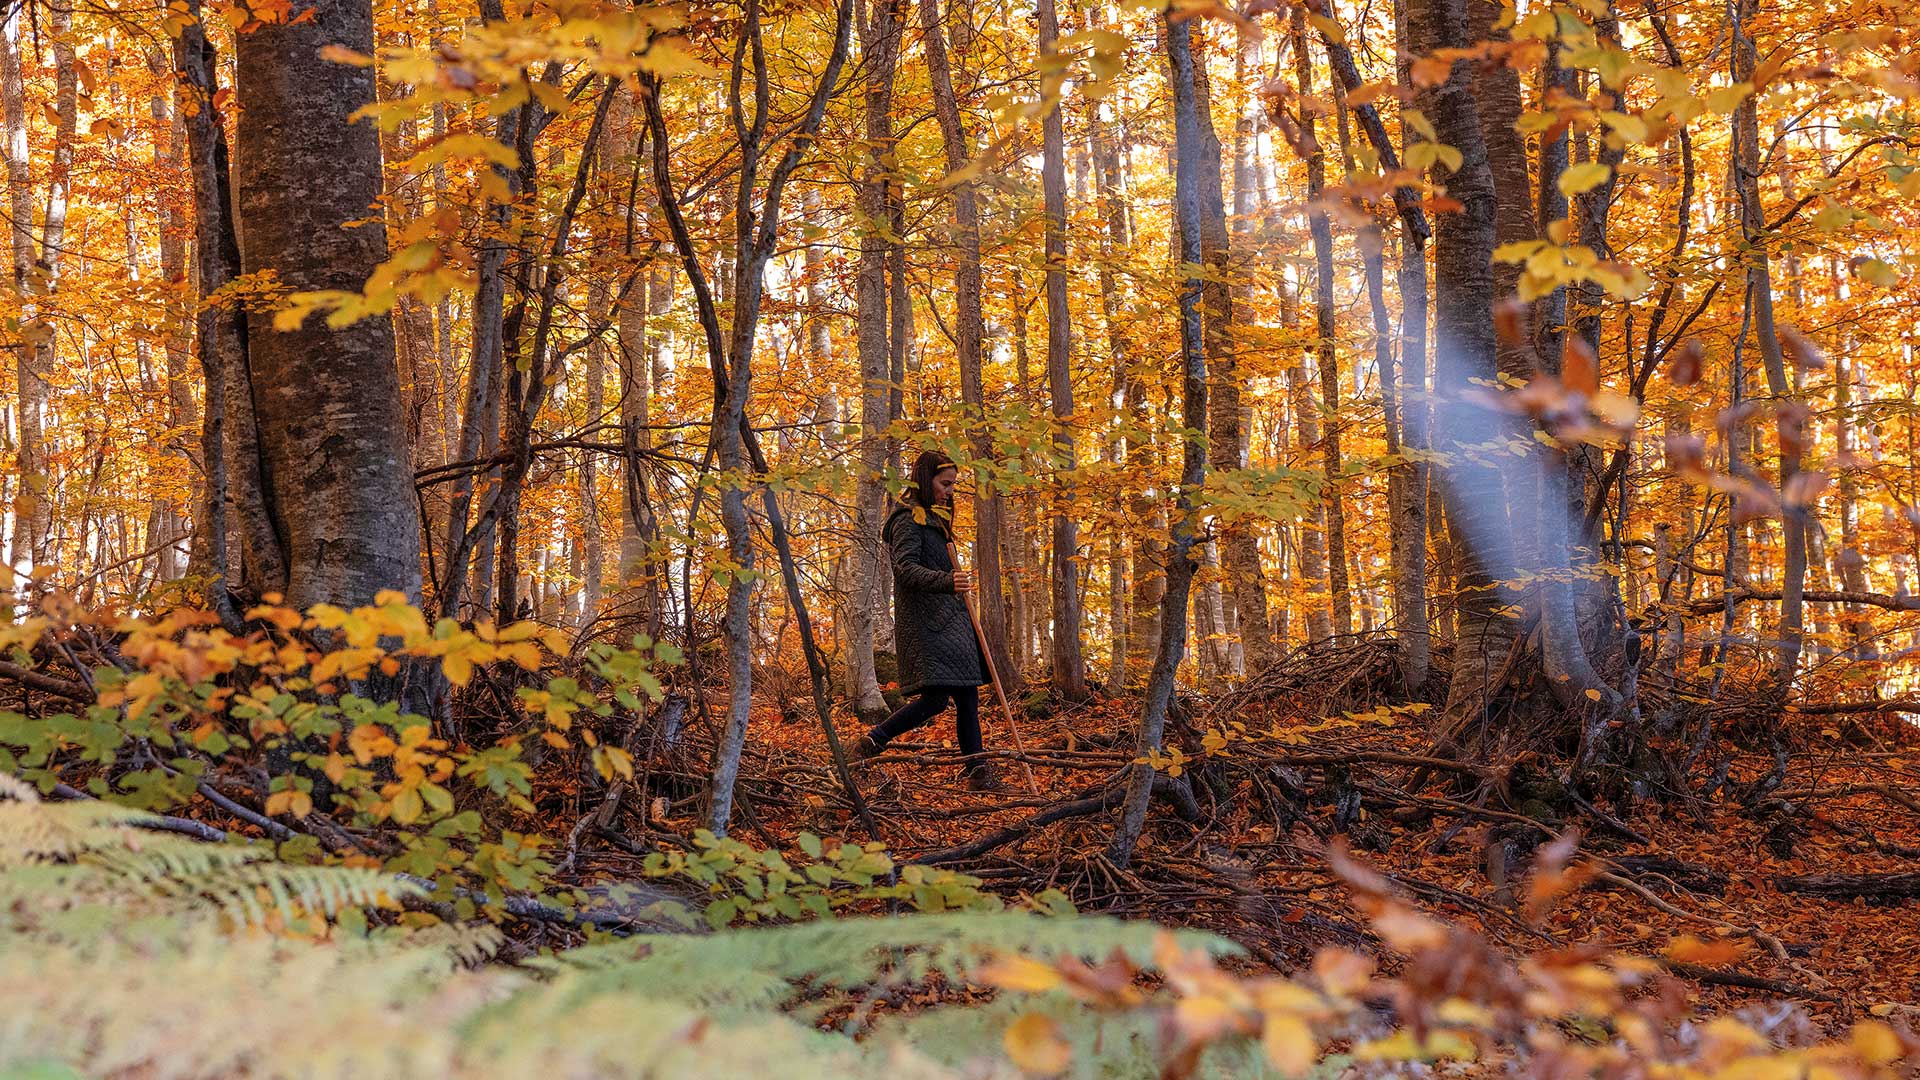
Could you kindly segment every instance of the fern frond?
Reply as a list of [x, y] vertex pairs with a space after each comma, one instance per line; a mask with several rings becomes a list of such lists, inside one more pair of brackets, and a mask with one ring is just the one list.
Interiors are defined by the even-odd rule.
[[[913, 982], [934, 974], [962, 980], [981, 962], [1011, 951], [1045, 959], [1070, 955], [1094, 960], [1119, 950], [1138, 963], [1148, 962], [1160, 926], [1101, 917], [1058, 918], [1017, 911], [1000, 912], [834, 919], [780, 927], [737, 929], [715, 935], [650, 935], [571, 950], [552, 964], [597, 970], [607, 983], [668, 994], [709, 1007], [759, 1008], [789, 997], [796, 982], [815, 990]], [[1182, 944], [1222, 954], [1237, 951], [1237, 946], [1217, 936], [1185, 931]]]

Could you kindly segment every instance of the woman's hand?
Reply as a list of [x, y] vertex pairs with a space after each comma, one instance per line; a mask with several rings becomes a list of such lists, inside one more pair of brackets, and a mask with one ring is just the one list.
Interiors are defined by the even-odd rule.
[[952, 572], [953, 588], [955, 593], [966, 593], [972, 591], [972, 577], [969, 571], [963, 570], [956, 570]]

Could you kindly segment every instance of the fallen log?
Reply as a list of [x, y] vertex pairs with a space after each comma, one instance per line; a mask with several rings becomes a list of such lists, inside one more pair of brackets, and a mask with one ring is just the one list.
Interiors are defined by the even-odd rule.
[[1834, 874], [1783, 876], [1775, 879], [1775, 886], [1782, 891], [1833, 899], [1863, 898], [1886, 901], [1920, 897], [1920, 871], [1878, 874]]

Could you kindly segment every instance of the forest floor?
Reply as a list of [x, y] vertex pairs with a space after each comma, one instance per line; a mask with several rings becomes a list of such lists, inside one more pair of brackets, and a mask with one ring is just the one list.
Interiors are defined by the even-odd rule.
[[[1342, 841], [1381, 870], [1418, 905], [1523, 954], [1591, 944], [1665, 960], [1711, 1014], [1759, 1001], [1796, 1000], [1820, 1026], [1838, 1029], [1871, 1013], [1920, 1020], [1920, 799], [1920, 731], [1900, 721], [1792, 719], [1797, 742], [1782, 778], [1771, 753], [1713, 745], [1724, 780], [1715, 795], [1596, 806], [1574, 794], [1559, 800], [1511, 781], [1526, 770], [1508, 770], [1500, 779], [1414, 765], [1433, 737], [1422, 715], [1381, 709], [1330, 717], [1298, 694], [1186, 702], [1183, 798], [1156, 800], [1142, 844], [1125, 870], [1105, 859], [1139, 700], [1115, 697], [1019, 719], [1025, 754], [1017, 753], [997, 711], [983, 701], [983, 718], [1007, 791], [981, 795], [963, 787], [948, 715], [854, 770], [884, 844], [899, 862], [924, 861], [977, 876], [1004, 896], [1061, 888], [1080, 909], [1212, 930], [1246, 947], [1248, 964], [1292, 971], [1327, 944], [1382, 953], [1327, 864], [1327, 844]], [[740, 783], [748, 805], [739, 838], [792, 852], [799, 832], [854, 841], [871, 840], [841, 789], [816, 718], [805, 701], [757, 713]], [[628, 802], [627, 827], [685, 838], [700, 824], [702, 742], [691, 723], [683, 748], [651, 766], [681, 764], [683, 785]], [[1537, 921], [1523, 914], [1532, 849], [1573, 826], [1596, 875]], [[1894, 896], [1829, 898], [1783, 889], [1781, 877], [1836, 874], [1893, 875]], [[636, 856], [587, 841], [575, 869], [584, 879], [630, 876]], [[1206, 731], [1234, 731], [1235, 740], [1206, 752]], [[862, 728], [848, 716], [838, 730], [849, 748]]]

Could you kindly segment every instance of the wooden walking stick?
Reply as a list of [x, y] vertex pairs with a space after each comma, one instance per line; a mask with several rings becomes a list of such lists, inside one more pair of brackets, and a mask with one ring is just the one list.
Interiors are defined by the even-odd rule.
[[[1022, 765], [1031, 793], [1038, 795], [1037, 782], [1027, 761], [1025, 749], [978, 614], [969, 591], [959, 594], [970, 617], [981, 652], [986, 664], [994, 692], [1000, 703], [1017, 751], [1022, 757]], [[956, 545], [949, 540], [948, 549], [951, 563], [957, 571], [960, 566]]]

